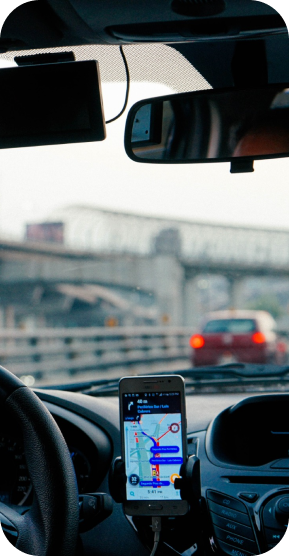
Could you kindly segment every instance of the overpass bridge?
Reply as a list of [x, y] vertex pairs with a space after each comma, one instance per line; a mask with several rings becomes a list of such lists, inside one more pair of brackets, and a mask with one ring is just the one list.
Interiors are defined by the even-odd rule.
[[[76, 299], [92, 307], [101, 299], [129, 315], [136, 306], [141, 323], [157, 320], [165, 314], [171, 324], [194, 326], [197, 318], [198, 282], [200, 274], [206, 273], [226, 276], [230, 293], [230, 306], [242, 307], [242, 285], [245, 279], [252, 276], [268, 276], [289, 277], [289, 230], [275, 230], [228, 226], [125, 214], [87, 207], [70, 207], [52, 215], [51, 221], [64, 222], [64, 241], [62, 245], [22, 241], [0, 240], [0, 306], [4, 309], [4, 325], [14, 324], [13, 307], [21, 307], [22, 313], [46, 314], [55, 306], [61, 306], [63, 311], [69, 311]], [[114, 292], [114, 299], [108, 297]], [[97, 285], [104, 290], [96, 290]]]
[[165, 218], [161, 218], [111, 211], [83, 206], [72, 206], [56, 211], [52, 216], [52, 220], [64, 222], [65, 228], [65, 243], [69, 248], [93, 251], [99, 253], [126, 253], [138, 255], [151, 255], [159, 252], [176, 256], [189, 266], [211, 265], [217, 269], [221, 266], [254, 269], [261, 272], [269, 268], [273, 272], [279, 268], [283, 268], [284, 273], [289, 263], [289, 230], [279, 230], [219, 225], [210, 223], [194, 222]]

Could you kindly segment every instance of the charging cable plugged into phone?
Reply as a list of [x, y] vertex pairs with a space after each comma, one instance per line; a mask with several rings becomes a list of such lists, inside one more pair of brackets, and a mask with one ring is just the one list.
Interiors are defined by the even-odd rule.
[[[182, 499], [186, 499], [190, 504], [190, 509], [196, 512], [200, 509], [199, 505], [201, 497], [200, 459], [196, 456], [191, 456], [182, 465], [180, 471], [180, 477], [176, 479], [174, 485], [176, 490], [180, 490]], [[154, 544], [150, 556], [155, 556], [159, 544], [161, 528], [161, 516], [156, 516], [152, 518], [152, 531], [154, 534]]]
[[160, 538], [161, 526], [161, 517], [154, 516], [156, 517], [152, 517], [152, 530], [154, 534], [154, 541], [153, 548], [150, 554], [150, 556], [155, 556], [156, 550], [157, 550]]

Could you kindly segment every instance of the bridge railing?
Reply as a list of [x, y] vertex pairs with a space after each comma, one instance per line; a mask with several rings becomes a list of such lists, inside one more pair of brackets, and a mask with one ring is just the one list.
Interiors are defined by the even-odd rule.
[[57, 376], [79, 374], [89, 371], [104, 371], [124, 367], [139, 365], [149, 366], [154, 363], [163, 363], [181, 360], [189, 361], [190, 352], [189, 341], [192, 332], [191, 328], [183, 327], [118, 327], [114, 328], [86, 328], [52, 329], [46, 328], [31, 332], [12, 329], [0, 329], [0, 365], [6, 367], [18, 376], [23, 377], [29, 376], [36, 380], [42, 380], [49, 377], [56, 381]]

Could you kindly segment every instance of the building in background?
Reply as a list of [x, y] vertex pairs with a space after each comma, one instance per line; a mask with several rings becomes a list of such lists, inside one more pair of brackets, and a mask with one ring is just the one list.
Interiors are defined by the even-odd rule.
[[25, 240], [30, 241], [44, 243], [49, 243], [64, 244], [64, 222], [45, 222], [43, 223], [39, 223], [27, 224], [26, 227]]

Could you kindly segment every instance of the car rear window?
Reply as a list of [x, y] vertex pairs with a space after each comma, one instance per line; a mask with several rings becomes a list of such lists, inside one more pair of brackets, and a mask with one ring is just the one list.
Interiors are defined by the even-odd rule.
[[242, 334], [252, 332], [256, 330], [256, 322], [252, 319], [220, 319], [218, 320], [212, 320], [207, 322], [203, 330], [204, 333], [225, 333]]

